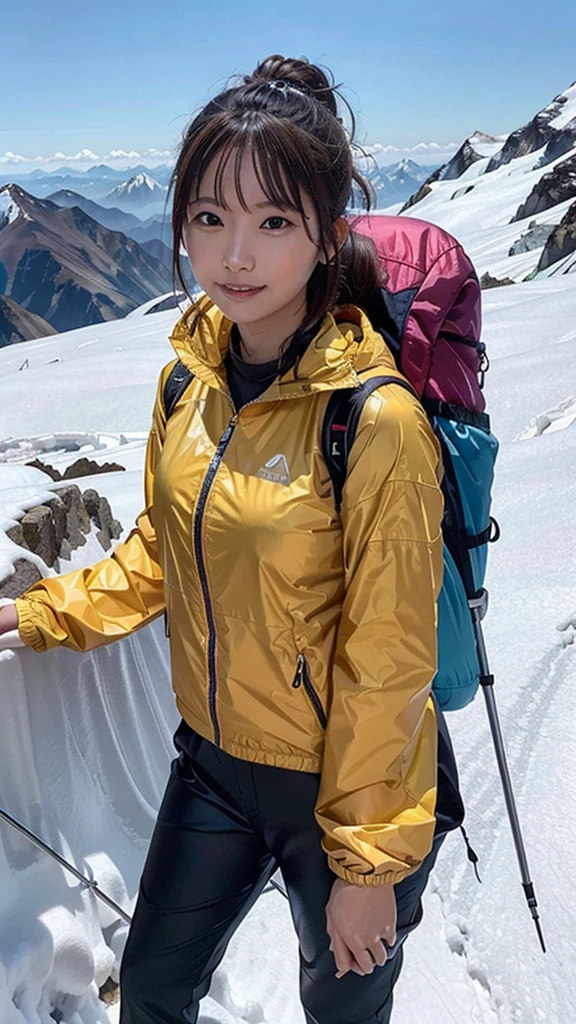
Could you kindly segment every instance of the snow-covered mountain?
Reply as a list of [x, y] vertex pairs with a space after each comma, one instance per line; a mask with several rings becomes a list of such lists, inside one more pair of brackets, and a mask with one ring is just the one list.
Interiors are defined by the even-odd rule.
[[[375, 156], [369, 153], [355, 156], [355, 163], [359, 170], [368, 181], [374, 191], [375, 209], [381, 210], [396, 203], [406, 201], [429, 175], [430, 167], [423, 168], [412, 160], [408, 159], [386, 166], [379, 163]], [[359, 197], [359, 191], [355, 186], [353, 193], [356, 202]]]
[[138, 173], [114, 188], [104, 196], [102, 202], [108, 206], [117, 204], [121, 209], [141, 209], [148, 206], [152, 203], [164, 202], [166, 198], [167, 188], [145, 173]]
[[576, 83], [557, 97], [525, 125], [507, 136], [493, 137], [477, 132], [466, 140], [452, 159], [434, 172], [404, 206], [393, 206], [387, 213], [401, 213], [437, 223], [456, 235], [469, 252], [479, 274], [519, 282], [532, 275], [557, 275], [576, 271], [576, 234], [573, 226], [576, 213]]

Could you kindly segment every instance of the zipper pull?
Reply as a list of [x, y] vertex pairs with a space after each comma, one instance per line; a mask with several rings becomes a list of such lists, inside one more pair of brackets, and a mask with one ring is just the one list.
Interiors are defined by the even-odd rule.
[[304, 680], [304, 674], [305, 664], [304, 657], [302, 654], [298, 654], [296, 675], [292, 685], [293, 688], [299, 688], [302, 684]]

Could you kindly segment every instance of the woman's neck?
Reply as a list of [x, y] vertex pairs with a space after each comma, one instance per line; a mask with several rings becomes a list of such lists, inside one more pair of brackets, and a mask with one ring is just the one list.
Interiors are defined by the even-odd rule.
[[299, 329], [306, 312], [306, 295], [298, 295], [288, 306], [274, 314], [252, 323], [236, 323], [240, 339], [240, 352], [245, 361], [249, 363], [266, 363], [280, 358], [282, 345]]

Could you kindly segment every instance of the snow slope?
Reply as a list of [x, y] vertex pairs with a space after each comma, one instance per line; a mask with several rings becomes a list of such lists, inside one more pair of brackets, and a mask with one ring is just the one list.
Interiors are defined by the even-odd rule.
[[[543, 957], [524, 903], [481, 699], [450, 720], [461, 767], [470, 838], [480, 857], [481, 886], [476, 882], [459, 836], [449, 836], [427, 895], [425, 921], [407, 945], [406, 968], [398, 988], [396, 1024], [425, 1019], [428, 1024], [473, 1021], [477, 1024], [567, 1024], [576, 1019], [576, 997], [564, 966], [571, 961], [576, 898], [575, 825], [570, 810], [576, 785], [573, 694], [576, 683], [576, 564], [573, 539], [573, 509], [576, 503], [576, 421], [566, 410], [576, 398], [576, 290], [572, 276], [503, 288], [485, 295], [485, 335], [492, 361], [487, 390], [495, 430], [502, 440], [494, 507], [504, 532], [490, 562], [491, 611], [485, 625], [510, 762], [550, 953]], [[0, 654], [3, 713], [0, 723], [0, 775], [3, 807], [44, 836], [130, 908], [170, 758], [170, 734], [176, 722], [169, 684], [166, 645], [159, 622], [128, 639], [89, 656], [60, 650], [40, 657], [28, 650]], [[74, 431], [89, 443], [106, 436], [111, 444], [93, 451], [95, 459], [125, 461], [129, 471], [96, 478], [127, 527], [140, 506], [140, 471], [157, 374], [171, 354], [166, 338], [175, 311], [90, 328], [0, 351], [4, 387], [0, 413], [0, 437]], [[4, 1024], [50, 1024], [49, 1010], [56, 1005], [73, 1024], [99, 1024], [108, 1018], [93, 988], [105, 980], [122, 945], [126, 929], [50, 861], [6, 826], [0, 825], [0, 1018]], [[203, 1019], [299, 1024], [296, 946], [283, 897], [272, 891], [264, 895], [235, 938]], [[526, 430], [544, 412], [557, 429]], [[60, 468], [77, 457], [76, 451], [49, 456]], [[95, 546], [76, 555], [89, 562], [101, 556]], [[128, 443], [110, 446], [124, 429], [134, 432]], [[3, 473], [14, 471], [15, 462], [0, 467], [0, 493]]]
[[[558, 224], [574, 200], [570, 200], [518, 222], [510, 223], [519, 206], [525, 201], [537, 181], [564, 159], [566, 155], [542, 169], [535, 166], [544, 149], [516, 159], [487, 174], [483, 174], [488, 163], [488, 158], [476, 162], [458, 179], [432, 183], [432, 192], [410, 209], [406, 215], [436, 223], [455, 235], [462, 243], [471, 257], [480, 276], [486, 272], [499, 279], [507, 277], [520, 283], [537, 265], [543, 247], [511, 257], [508, 253], [510, 248], [527, 230], [529, 224]], [[396, 208], [392, 208], [385, 213], [394, 212]]]

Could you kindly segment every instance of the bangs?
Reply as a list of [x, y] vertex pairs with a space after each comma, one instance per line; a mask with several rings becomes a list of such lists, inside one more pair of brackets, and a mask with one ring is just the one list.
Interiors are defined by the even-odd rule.
[[310, 165], [303, 155], [311, 145], [308, 137], [306, 147], [299, 138], [300, 132], [294, 125], [259, 112], [232, 124], [216, 120], [208, 126], [208, 131], [200, 133], [188, 152], [187, 166], [182, 187], [187, 190], [186, 203], [199, 199], [202, 182], [209, 168], [215, 163], [214, 198], [223, 209], [228, 209], [224, 192], [224, 180], [228, 167], [232, 166], [235, 193], [242, 208], [248, 212], [249, 208], [242, 190], [241, 173], [244, 160], [250, 158], [259, 185], [268, 201], [279, 209], [295, 211], [299, 214], [309, 238], [308, 219], [302, 201], [302, 189], [314, 204], [323, 238], [325, 233], [321, 213], [322, 206], [317, 199], [319, 185], [317, 168], [318, 152], [314, 153]]

